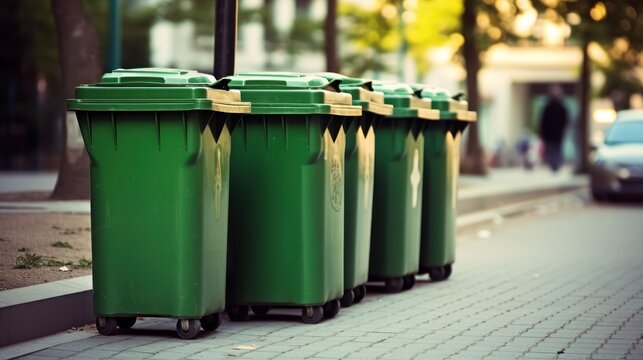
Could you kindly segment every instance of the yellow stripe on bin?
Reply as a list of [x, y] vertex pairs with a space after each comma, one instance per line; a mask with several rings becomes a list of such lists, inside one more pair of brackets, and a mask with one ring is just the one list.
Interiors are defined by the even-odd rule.
[[354, 106], [331, 105], [330, 114], [334, 115], [343, 116], [360, 116], [362, 115], [362, 111], [361, 107], [355, 106]]
[[376, 114], [381, 115], [387, 116], [392, 114], [393, 112], [393, 106], [388, 104], [384, 104], [376, 102], [369, 101], [368, 106], [368, 111]]
[[327, 104], [352, 105], [352, 97], [350, 94], [344, 93], [339, 93], [327, 91], [324, 91], [324, 103]]
[[421, 119], [428, 120], [439, 120], [440, 118], [440, 114], [439, 110], [433, 109], [418, 108], [417, 111], [417, 117]]

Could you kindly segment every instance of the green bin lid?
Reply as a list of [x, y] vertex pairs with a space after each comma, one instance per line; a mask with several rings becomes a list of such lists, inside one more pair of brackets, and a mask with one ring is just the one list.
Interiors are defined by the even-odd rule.
[[229, 113], [250, 113], [250, 104], [242, 102], [239, 91], [227, 91], [227, 81], [217, 81], [213, 76], [188, 70], [157, 68], [138, 68], [136, 69], [118, 69], [103, 75], [99, 83], [91, 85], [83, 85], [76, 87], [75, 93], [76, 99], [71, 99], [67, 101], [68, 110], [101, 111], [170, 111], [211, 110]]
[[431, 100], [432, 108], [440, 110], [440, 119], [445, 120], [476, 121], [477, 117], [476, 112], [468, 110], [468, 101], [460, 99], [461, 94], [453, 96], [446, 90], [431, 86], [422, 84], [413, 84], [412, 87], [418, 96]]
[[393, 114], [389, 117], [398, 118], [418, 118], [428, 120], [435, 120], [439, 119], [439, 111], [431, 109], [431, 103], [429, 99], [421, 99], [408, 84], [391, 82], [378, 81], [374, 81], [373, 86], [374, 90], [382, 92], [384, 95], [385, 104], [393, 105]]
[[329, 72], [317, 73], [316, 75], [326, 78], [330, 81], [341, 80], [340, 89], [343, 92], [349, 93], [352, 97], [353, 105], [361, 106], [364, 111], [387, 116], [393, 114], [393, 105], [385, 104], [384, 99], [384, 94], [381, 92], [373, 90], [372, 81], [370, 80], [359, 78], [353, 78], [340, 74]]
[[339, 93], [341, 80], [330, 81], [324, 77], [303, 74], [283, 72], [257, 72], [255, 73], [241, 73], [221, 79], [228, 81], [227, 86], [231, 89], [235, 89], [241, 91], [241, 99], [252, 104], [251, 114], [329, 114], [343, 116], [361, 116], [361, 107], [352, 105], [351, 94]]

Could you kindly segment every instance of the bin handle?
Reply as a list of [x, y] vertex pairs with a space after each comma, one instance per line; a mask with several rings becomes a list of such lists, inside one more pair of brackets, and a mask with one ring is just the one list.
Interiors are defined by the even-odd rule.
[[369, 91], [374, 91], [372, 84], [372, 81], [366, 81], [360, 86], [365, 89]]
[[324, 88], [324, 90], [337, 92], [341, 92], [340, 87], [341, 82], [342, 84], [342, 80], [340, 79], [333, 79], [335, 80], [331, 80]]
[[222, 78], [215, 82], [216, 83], [211, 84], [211, 87], [215, 89], [228, 90], [230, 90], [229, 86], [228, 86], [231, 80], [232, 79], [226, 78]]

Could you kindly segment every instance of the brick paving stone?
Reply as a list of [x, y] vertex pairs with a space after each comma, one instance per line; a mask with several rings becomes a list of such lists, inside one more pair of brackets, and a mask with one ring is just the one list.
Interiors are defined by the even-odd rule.
[[522, 353], [521, 358], [528, 359], [555, 359], [557, 356], [557, 354], [538, 353], [532, 352], [528, 352], [530, 353], [523, 354]]
[[77, 352], [69, 350], [62, 350], [54, 349], [50, 348], [45, 350], [39, 351], [33, 354], [33, 355], [46, 357], [55, 358], [63, 358], [71, 356], [77, 353]]
[[589, 358], [589, 355], [585, 354], [579, 354], [566, 353], [562, 354], [559, 354], [557, 358], [557, 359], [564, 360], [585, 360]]
[[[143, 353], [132, 352], [130, 351], [123, 351], [121, 352], [116, 354], [111, 357], [111, 359], [131, 360], [132, 359], [144, 359], [154, 355], [151, 354]], [[180, 356], [177, 358], [182, 358], [185, 356]]]
[[254, 359], [258, 360], [273, 359], [279, 358], [281, 353], [277, 352], [261, 351], [252, 351], [247, 353], [246, 353], [234, 358], [245, 359]]

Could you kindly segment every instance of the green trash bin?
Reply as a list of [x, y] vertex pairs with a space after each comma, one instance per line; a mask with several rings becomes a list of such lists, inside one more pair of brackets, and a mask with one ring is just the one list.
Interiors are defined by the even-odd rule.
[[358, 120], [345, 125], [346, 137], [345, 166], [345, 203], [344, 248], [344, 294], [341, 301], [342, 307], [348, 307], [355, 303], [359, 303], [367, 293], [365, 284], [368, 280], [374, 178], [375, 152], [375, 137], [373, 124], [380, 122], [383, 116], [392, 115], [393, 106], [384, 103], [384, 94], [373, 90], [371, 81], [359, 78], [351, 78], [337, 73], [320, 73], [319, 75], [331, 80], [341, 80], [340, 88], [342, 92], [351, 94], [354, 105], [362, 107], [362, 116]]
[[240, 92], [210, 88], [224, 83], [215, 83], [213, 76], [182, 70], [149, 68], [145, 69], [118, 70], [105, 74], [98, 84], [77, 86], [74, 99], [67, 102], [68, 109], [75, 110], [91, 165], [91, 209], [94, 305], [99, 333], [110, 336], [119, 328], [130, 328], [139, 316], [169, 317], [178, 319], [176, 329], [181, 338], [194, 338], [202, 329], [215, 330], [220, 323], [219, 312], [224, 309], [225, 289], [229, 157], [231, 141], [228, 124], [250, 109], [249, 104], [240, 102]]
[[339, 310], [339, 300], [343, 294], [344, 179], [345, 134], [342, 125], [348, 118], [355, 118], [361, 115], [361, 108], [352, 105], [350, 94], [339, 93], [339, 81], [329, 81], [322, 77], [289, 73], [246, 73], [228, 77], [230, 88], [241, 90], [242, 100], [252, 102], [252, 113], [244, 117], [235, 130], [231, 163], [231, 186], [227, 294], [226, 310], [231, 320], [244, 320], [251, 306], [255, 315], [263, 316], [273, 307], [302, 307], [302, 320], [306, 323], [317, 323], [324, 317], [333, 318]]
[[468, 110], [468, 105], [466, 101], [460, 99], [461, 95], [451, 97], [447, 91], [423, 85], [414, 85], [417, 94], [423, 98], [430, 99], [433, 108], [440, 111], [440, 121], [429, 123], [425, 130], [425, 139], [427, 143], [425, 150], [424, 163], [425, 179], [423, 193], [421, 245], [420, 256], [420, 273], [428, 273], [432, 281], [441, 281], [447, 279], [451, 274], [453, 264], [455, 260], [456, 202], [457, 183], [459, 171], [459, 152], [462, 133], [469, 123], [476, 120], [476, 113]]
[[393, 114], [384, 118], [375, 128], [376, 141], [375, 154], [375, 177], [369, 277], [370, 281], [384, 281], [386, 292], [397, 292], [411, 288], [415, 282], [415, 276], [419, 268], [420, 234], [423, 183], [424, 145], [423, 129], [428, 121], [433, 121], [439, 117], [439, 111], [430, 109], [430, 102], [415, 96], [413, 89], [407, 84], [373, 82], [374, 89], [384, 93], [386, 103], [394, 106]]

